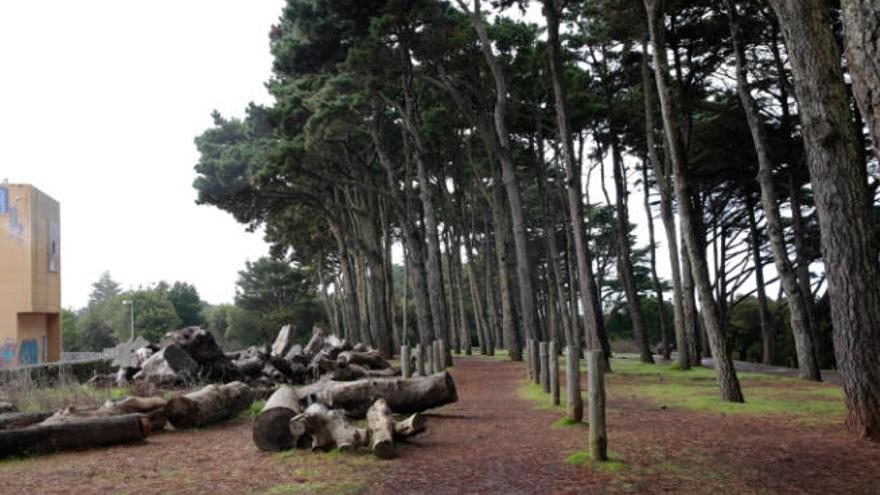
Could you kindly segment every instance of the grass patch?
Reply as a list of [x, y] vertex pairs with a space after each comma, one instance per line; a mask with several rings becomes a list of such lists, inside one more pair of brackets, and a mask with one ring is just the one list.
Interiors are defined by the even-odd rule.
[[371, 472], [379, 463], [367, 450], [356, 452], [343, 452], [336, 449], [323, 453], [314, 453], [309, 450], [298, 450], [294, 449], [279, 453], [275, 456], [278, 461], [290, 465], [293, 482], [277, 485], [269, 489], [264, 493], [273, 495], [288, 494], [322, 494], [327, 493], [340, 494], [361, 493], [365, 488], [365, 480], [372, 479]]
[[573, 426], [581, 425], [582, 423], [571, 419], [566, 416], [559, 419], [550, 426], [555, 429], [563, 428]]
[[237, 416], [239, 419], [250, 420], [254, 419], [261, 412], [265, 405], [266, 401], [264, 400], [257, 400], [252, 403], [248, 408], [243, 411]]
[[689, 370], [680, 370], [667, 366], [646, 364], [634, 359], [614, 358], [611, 365], [614, 372], [607, 375], [609, 382], [608, 391], [611, 396], [623, 394], [638, 398], [646, 398], [661, 406], [705, 412], [786, 417], [810, 424], [840, 423], [845, 411], [841, 389], [823, 384], [814, 384], [791, 378], [756, 373], [738, 372], [746, 403], [734, 403], [723, 401], [720, 397], [713, 370], [705, 368], [693, 368]]
[[608, 451], [608, 460], [604, 462], [594, 461], [591, 459], [589, 451], [585, 450], [580, 450], [571, 454], [565, 458], [565, 462], [569, 464], [583, 466], [593, 470], [609, 473], [618, 473], [626, 467], [626, 464], [617, 453]]
[[518, 388], [518, 393], [520, 398], [536, 403], [535, 408], [539, 410], [556, 411], [565, 412], [563, 405], [554, 405], [553, 403], [551, 394], [544, 393], [540, 385], [529, 382], [525, 382]]

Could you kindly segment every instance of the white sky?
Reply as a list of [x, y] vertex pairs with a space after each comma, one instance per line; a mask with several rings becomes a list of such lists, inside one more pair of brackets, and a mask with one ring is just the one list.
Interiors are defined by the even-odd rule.
[[211, 125], [210, 112], [216, 108], [226, 115], [240, 115], [248, 101], [268, 102], [263, 84], [270, 76], [269, 27], [279, 18], [284, 0], [202, 0], [137, 2], [113, 0], [0, 1], [0, 177], [15, 183], [30, 183], [57, 199], [62, 207], [62, 302], [65, 307], [84, 306], [92, 283], [106, 269], [125, 287], [165, 280], [194, 282], [204, 299], [213, 303], [232, 301], [237, 273], [248, 259], [254, 259], [268, 252], [260, 234], [248, 234], [231, 216], [212, 207], [195, 205], [194, 165], [199, 158], [192, 139]]

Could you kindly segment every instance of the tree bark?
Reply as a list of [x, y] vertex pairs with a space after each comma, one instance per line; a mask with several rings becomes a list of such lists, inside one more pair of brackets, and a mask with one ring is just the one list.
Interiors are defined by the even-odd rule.
[[128, 414], [117, 416], [94, 418], [51, 425], [40, 425], [17, 429], [0, 430], [0, 458], [14, 455], [35, 454], [43, 454], [72, 449], [78, 449], [126, 443], [142, 440], [150, 434], [149, 418], [141, 414]]
[[370, 439], [370, 447], [374, 455], [382, 459], [389, 459], [395, 456], [394, 436], [395, 428], [395, 424], [391, 413], [391, 409], [386, 400], [381, 398], [376, 400], [367, 412], [367, 420], [369, 425]]
[[666, 135], [672, 160], [675, 178], [675, 186], [682, 226], [682, 232], [690, 257], [693, 273], [701, 303], [704, 325], [708, 334], [714, 358], [716, 378], [718, 382], [723, 400], [735, 402], [743, 402], [743, 397], [726, 341], [722, 331], [720, 317], [713, 295], [704, 252], [700, 248], [690, 197], [684, 151], [679, 132], [679, 117], [673, 103], [671, 89], [668, 84], [668, 66], [665, 41], [665, 27], [662, 0], [645, 0], [650, 34], [654, 51], [656, 83], [658, 88]]
[[848, 71], [852, 80], [852, 90], [861, 115], [871, 134], [875, 153], [880, 159], [880, 16], [877, 11], [880, 7], [876, 0], [842, 0], [841, 5], [843, 14], [845, 51]]
[[[656, 246], [654, 226], [653, 213], [650, 203], [650, 192], [648, 168], [647, 160], [643, 160], [643, 168], [644, 204], [647, 218], [649, 235], [649, 248], [651, 276], [657, 300], [659, 321], [661, 336], [662, 360], [669, 360], [671, 352], [667, 324], [667, 316], [663, 293], [663, 289], [656, 268]], [[679, 356], [679, 360], [677, 364], [680, 370], [683, 361], [687, 363], [686, 369], [690, 367], [689, 358], [685, 347], [684, 356]], [[682, 347], [679, 347], [679, 354], [681, 354]], [[678, 345], [687, 345], [683, 342]]]
[[240, 382], [233, 382], [225, 385], [208, 385], [199, 390], [173, 398], [168, 403], [166, 410], [168, 419], [175, 428], [197, 428], [233, 417], [250, 406], [254, 400], [253, 390], [245, 384]]
[[770, 366], [773, 362], [775, 346], [775, 330], [769, 308], [766, 293], [763, 272], [763, 263], [761, 257], [761, 243], [754, 210], [753, 199], [748, 197], [748, 216], [750, 231], [751, 249], [755, 271], [756, 291], [759, 307], [759, 315], [762, 337], [762, 363]]
[[819, 220], [822, 249], [826, 267], [836, 355], [847, 407], [846, 425], [855, 433], [880, 442], [880, 338], [880, 278], [878, 274], [877, 248], [873, 237], [867, 189], [840, 65], [840, 58], [829, 23], [824, 14], [825, 4], [819, 0], [769, 0], [778, 17], [789, 55], [799, 107], [805, 145]]
[[[766, 132], [760, 120], [757, 108], [748, 86], [745, 50], [739, 37], [740, 27], [735, 0], [725, 0], [730, 20], [731, 35], [736, 63], [737, 89], [741, 104], [744, 109], [758, 158], [759, 166], [758, 180], [761, 191], [761, 203], [767, 219], [767, 233], [773, 253], [775, 266], [789, 304], [790, 320], [796, 347], [800, 378], [818, 381], [822, 379], [816, 359], [815, 345], [810, 328], [806, 297], [797, 281], [791, 265], [785, 245], [784, 234], [773, 181], [772, 162]], [[773, 336], [764, 334], [764, 364], [772, 364], [772, 344]], [[766, 298], [763, 293], [763, 275], [756, 267], [756, 277], [759, 282], [759, 298]], [[757, 237], [757, 230], [754, 219], [754, 212], [750, 211], [750, 221], [753, 237]], [[754, 248], [757, 268], [759, 263], [756, 243]], [[765, 310], [762, 306], [762, 329]], [[799, 207], [794, 198], [792, 208]]]
[[604, 349], [606, 368], [611, 369], [608, 362], [609, 354], [603, 347], [604, 322], [600, 311], [600, 305], [597, 299], [596, 284], [592, 266], [592, 255], [588, 246], [583, 221], [583, 208], [580, 195], [581, 180], [577, 173], [567, 112], [567, 106], [559, 39], [559, 11], [555, 3], [549, 4], [545, 2], [544, 14], [547, 20], [548, 30], [548, 52], [555, 99], [557, 126], [563, 157], [566, 167], [566, 185], [568, 204], [577, 260], [581, 300], [585, 316], [587, 349]]

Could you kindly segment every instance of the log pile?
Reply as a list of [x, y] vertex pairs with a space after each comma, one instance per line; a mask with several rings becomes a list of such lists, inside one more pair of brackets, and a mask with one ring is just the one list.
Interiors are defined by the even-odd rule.
[[[395, 441], [404, 440], [425, 430], [425, 419], [420, 412], [457, 401], [457, 393], [451, 375], [444, 371], [435, 375], [407, 378], [394, 377], [364, 378], [353, 381], [335, 381], [330, 374], [311, 384], [300, 387], [282, 386], [270, 397], [261, 413], [254, 419], [253, 439], [258, 448], [267, 451], [276, 451], [294, 448], [310, 448], [316, 452], [336, 448], [347, 450], [368, 446], [377, 457], [385, 459], [395, 456]], [[370, 425], [367, 429], [358, 427], [354, 421], [365, 417]], [[411, 415], [405, 418], [396, 415]]]

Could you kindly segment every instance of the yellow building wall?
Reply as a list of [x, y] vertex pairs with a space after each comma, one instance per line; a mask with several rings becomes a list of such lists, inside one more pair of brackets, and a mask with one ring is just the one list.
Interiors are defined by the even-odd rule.
[[[0, 184], [0, 367], [34, 363], [61, 359], [60, 318], [60, 208], [58, 202], [29, 185]], [[51, 263], [57, 271], [48, 270]], [[55, 250], [49, 250], [54, 240]]]

